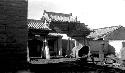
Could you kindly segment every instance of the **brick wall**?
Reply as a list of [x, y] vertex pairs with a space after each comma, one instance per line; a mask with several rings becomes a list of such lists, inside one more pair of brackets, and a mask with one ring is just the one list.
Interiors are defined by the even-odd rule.
[[17, 68], [22, 65], [26, 62], [27, 58], [27, 54], [26, 50], [27, 52], [26, 46], [27, 48], [27, 24], [26, 26], [27, 20], [27, 7], [28, 5], [26, 0], [0, 0], [0, 66], [1, 66], [7, 70], [8, 69], [12, 68], [11, 70], [16, 67]]

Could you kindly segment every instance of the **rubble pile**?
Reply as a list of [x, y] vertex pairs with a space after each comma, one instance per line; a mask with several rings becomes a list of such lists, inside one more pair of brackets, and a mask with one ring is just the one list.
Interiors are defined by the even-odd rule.
[[125, 70], [125, 65], [123, 60], [121, 60], [117, 57], [110, 55], [112, 56], [107, 56], [104, 61], [104, 65], [106, 65], [110, 67], [119, 68], [120, 69]]

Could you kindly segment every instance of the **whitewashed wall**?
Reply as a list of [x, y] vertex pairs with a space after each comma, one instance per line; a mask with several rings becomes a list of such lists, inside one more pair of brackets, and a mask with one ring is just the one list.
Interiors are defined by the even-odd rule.
[[117, 57], [119, 58], [123, 58], [123, 54], [122, 56], [123, 53], [120, 53], [124, 50], [123, 47], [122, 42], [125, 42], [125, 40], [109, 40], [109, 44], [115, 48], [115, 52]]

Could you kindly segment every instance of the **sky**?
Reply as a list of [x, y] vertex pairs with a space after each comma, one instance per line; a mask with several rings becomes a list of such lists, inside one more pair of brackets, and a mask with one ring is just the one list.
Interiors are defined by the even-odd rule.
[[79, 21], [82, 23], [85, 23], [85, 25], [88, 25], [88, 28], [93, 29], [95, 29], [107, 27], [116, 26], [120, 25], [125, 26], [125, 0], [28, 0], [28, 19], [34, 19], [39, 20], [42, 16], [44, 10], [45, 10], [49, 12], [66, 13], [66, 14], [73, 13], [71, 14], [75, 17], [77, 16]]

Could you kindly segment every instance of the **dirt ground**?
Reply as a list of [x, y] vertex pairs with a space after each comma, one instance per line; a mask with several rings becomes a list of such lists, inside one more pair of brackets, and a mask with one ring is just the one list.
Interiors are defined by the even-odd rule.
[[92, 63], [90, 63], [76, 59], [66, 58], [64, 58], [59, 60], [52, 59], [54, 60], [49, 60], [51, 61], [46, 64], [40, 64], [40, 61], [44, 61], [42, 60], [36, 60], [39, 61], [37, 64], [31, 64], [30, 67], [30, 71], [36, 73], [40, 73], [44, 71], [47, 73], [47, 72], [50, 73], [50, 72], [53, 73], [51, 72], [58, 73], [125, 73], [124, 70], [119, 70], [121, 69], [111, 67], [103, 66]]
[[6, 73], [125, 73], [125, 71], [120, 69], [111, 67], [103, 66], [92, 63], [90, 63], [76, 59], [67, 58], [63, 59], [58, 60], [60, 59], [58, 59], [46, 60], [46, 62], [44, 62], [44, 64], [40, 64], [41, 62], [43, 63], [43, 61], [45, 61], [45, 59], [38, 59], [34, 61], [37, 62], [38, 60], [38, 63], [34, 64], [33, 63], [29, 63], [28, 68], [26, 69], [19, 69], [14, 72], [3, 72]]

